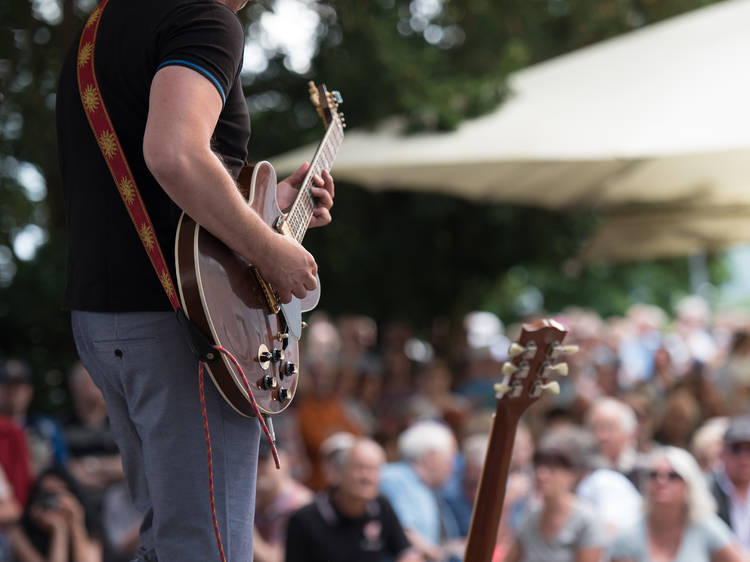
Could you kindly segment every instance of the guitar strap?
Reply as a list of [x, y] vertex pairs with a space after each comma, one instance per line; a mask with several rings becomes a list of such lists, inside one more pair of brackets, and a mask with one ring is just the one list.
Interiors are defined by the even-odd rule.
[[277, 467], [279, 463], [273, 438], [257, 405], [249, 385], [241, 367], [229, 351], [219, 346], [215, 346], [188, 319], [183, 310], [170, 272], [156, 236], [155, 231], [118, 137], [104, 103], [95, 73], [94, 60], [95, 45], [102, 13], [109, 0], [102, 0], [90, 15], [82, 32], [77, 53], [77, 79], [79, 92], [85, 114], [100, 150], [135, 228], [158, 278], [177, 316], [178, 322], [185, 328], [191, 350], [199, 361], [199, 382], [201, 406], [208, 458], [210, 501], [214, 527], [221, 561], [226, 561], [217, 522], [214, 501], [212, 459], [209, 431], [206, 413], [204, 383], [204, 366], [206, 362], [218, 360], [220, 353], [226, 355], [239, 371], [262, 428], [269, 442]]

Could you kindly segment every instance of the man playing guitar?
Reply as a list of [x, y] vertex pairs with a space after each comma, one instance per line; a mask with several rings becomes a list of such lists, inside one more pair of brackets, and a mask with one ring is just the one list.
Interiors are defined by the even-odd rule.
[[[173, 277], [174, 263], [171, 250], [181, 209], [248, 262], [254, 264], [284, 302], [302, 297], [316, 286], [316, 260], [296, 240], [278, 233], [261, 220], [239, 193], [235, 182], [246, 158], [250, 124], [240, 80], [244, 42], [243, 28], [235, 13], [245, 5], [244, 0], [112, 0], [88, 20], [99, 25], [95, 48], [82, 49], [76, 39], [63, 64], [57, 96], [57, 130], [69, 237], [68, 280], [64, 305], [71, 310], [74, 336], [81, 359], [107, 400], [109, 419], [123, 459], [128, 485], [136, 506], [144, 513], [138, 561], [204, 561], [218, 559], [206, 482], [207, 464], [197, 376], [198, 364], [142, 246], [160, 244]], [[210, 384], [206, 388], [206, 409], [211, 428], [216, 518], [228, 561], [252, 560], [252, 537], [259, 422], [237, 414]], [[118, 150], [124, 153], [153, 224], [151, 239], [137, 233], [122, 202], [131, 194], [126, 180], [115, 186], [104, 157]], [[310, 188], [316, 206], [310, 226], [328, 225], [335, 187], [329, 173], [323, 171]], [[120, 142], [92, 134], [85, 111], [104, 102]], [[95, 72], [102, 98], [79, 93], [76, 70], [95, 54]], [[277, 187], [280, 208], [290, 205], [308, 168], [306, 163]]]

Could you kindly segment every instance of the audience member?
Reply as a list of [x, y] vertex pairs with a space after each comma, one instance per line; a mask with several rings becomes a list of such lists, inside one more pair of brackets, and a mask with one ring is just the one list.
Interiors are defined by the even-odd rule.
[[573, 491], [577, 478], [578, 461], [566, 446], [567, 438], [558, 430], [545, 436], [533, 457], [534, 465], [535, 488], [540, 500], [531, 505], [519, 526], [515, 542], [505, 558], [505, 562], [559, 561], [598, 562], [606, 545], [605, 530], [589, 506], [577, 498]]
[[325, 439], [336, 432], [344, 431], [357, 435], [361, 434], [362, 430], [349, 415], [344, 404], [344, 398], [337, 391], [337, 371], [339, 363], [340, 340], [334, 325], [325, 316], [317, 315], [315, 320], [311, 322], [305, 345], [305, 385], [300, 384], [301, 390], [295, 404], [299, 426], [305, 449], [311, 465], [311, 471], [307, 484], [314, 490], [319, 490], [325, 487], [326, 483], [321, 464], [320, 447]]
[[724, 447], [724, 437], [729, 424], [729, 418], [723, 417], [708, 418], [697, 430], [692, 437], [690, 450], [705, 475], [710, 476], [716, 471], [721, 469], [721, 463], [722, 450]]
[[711, 484], [711, 491], [718, 505], [718, 514], [721, 518], [733, 531], [737, 537], [742, 550], [750, 557], [750, 416], [740, 416], [732, 419], [724, 435], [724, 443], [721, 453], [721, 466], [714, 472]]
[[71, 453], [70, 470], [73, 476], [83, 485], [87, 492], [103, 492], [111, 483], [123, 481], [124, 477], [119, 451], [110, 431], [107, 417], [106, 404], [100, 391], [82, 364], [78, 363], [70, 371], [69, 386], [74, 409], [73, 416], [64, 427], [65, 436]]
[[3, 470], [9, 483], [15, 498], [22, 506], [26, 504], [33, 481], [30, 468], [30, 454], [27, 446], [24, 432], [13, 420], [0, 416], [0, 466]]
[[577, 498], [585, 502], [593, 511], [596, 518], [604, 528], [607, 540], [611, 539], [621, 530], [636, 522], [641, 515], [642, 497], [631, 481], [622, 473], [606, 467], [606, 463], [597, 449], [593, 435], [583, 427], [570, 425], [559, 429], [554, 432], [556, 445], [564, 449], [577, 461], [574, 468], [575, 476], [575, 493]]
[[288, 458], [283, 448], [278, 448], [280, 468], [277, 469], [269, 446], [265, 441], [261, 441], [258, 462], [256, 496], [254, 551], [254, 561], [259, 562], [283, 562], [285, 555], [286, 529], [289, 518], [293, 512], [312, 501], [313, 495], [310, 490], [292, 478], [289, 471]]
[[451, 541], [460, 537], [458, 526], [450, 510], [437, 492], [447, 481], [452, 474], [457, 450], [456, 441], [452, 433], [445, 425], [432, 421], [419, 421], [404, 431], [398, 439], [398, 448], [401, 461], [386, 465], [382, 470], [381, 490], [391, 503], [412, 544], [429, 560], [442, 560], [450, 555], [449, 551], [455, 546]]
[[10, 534], [13, 528], [17, 523], [22, 513], [21, 506], [14, 496], [13, 492], [4, 472], [0, 465], [0, 562], [12, 562], [12, 550], [10, 538]]
[[646, 492], [646, 509], [642, 520], [618, 536], [611, 549], [612, 562], [658, 562], [663, 561], [686, 562], [740, 562], [741, 558], [730, 529], [715, 513], [715, 505], [699, 466], [688, 452], [682, 449], [668, 446], [658, 450], [652, 456]]
[[387, 556], [394, 558], [397, 562], [417, 562], [423, 559], [410, 545], [388, 501], [378, 493], [379, 471], [385, 460], [384, 450], [372, 440], [360, 438], [338, 456], [340, 463], [338, 485], [317, 495], [314, 502], [300, 509], [291, 516], [287, 530], [286, 551], [286, 562], [380, 562]]
[[24, 429], [27, 443], [31, 456], [31, 471], [34, 476], [53, 466], [66, 466], [69, 454], [62, 430], [58, 422], [51, 417], [29, 412], [29, 408], [34, 394], [31, 369], [26, 362], [16, 359], [9, 359], [0, 362], [0, 413], [14, 420], [17, 425]]
[[637, 418], [631, 407], [616, 398], [603, 398], [592, 405], [589, 410], [587, 418], [587, 424], [595, 438], [598, 449], [609, 467], [627, 476], [634, 484], [638, 486], [638, 454], [636, 450]]
[[78, 491], [76, 483], [63, 469], [53, 468], [40, 475], [34, 485], [30, 499], [23, 516], [22, 527], [14, 529], [11, 535], [11, 542], [16, 558], [22, 562], [102, 562], [102, 547], [95, 530], [95, 523], [90, 511], [84, 508], [85, 501]]

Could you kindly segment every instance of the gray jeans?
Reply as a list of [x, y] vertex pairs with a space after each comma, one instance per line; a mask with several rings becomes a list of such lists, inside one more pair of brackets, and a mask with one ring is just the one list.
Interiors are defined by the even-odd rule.
[[[185, 337], [172, 312], [101, 313], [72, 311], [73, 333], [81, 360], [106, 399], [111, 428], [121, 453], [128, 486], [136, 507], [144, 514], [138, 560], [168, 562], [206, 562], [220, 559], [210, 512], [207, 455], [199, 400], [198, 363], [189, 351]], [[248, 562], [252, 560], [253, 523], [259, 431], [259, 423], [238, 414], [222, 399], [207, 374], [205, 383], [208, 420], [213, 454], [214, 490], [218, 523], [227, 559], [231, 562]]]

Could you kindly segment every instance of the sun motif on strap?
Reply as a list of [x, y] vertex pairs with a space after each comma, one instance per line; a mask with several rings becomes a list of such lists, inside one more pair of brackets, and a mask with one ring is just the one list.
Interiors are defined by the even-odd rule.
[[139, 235], [144, 245], [148, 250], [152, 250], [154, 248], [155, 242], [154, 234], [150, 226], [144, 223], [140, 226], [139, 231]]
[[90, 15], [85, 27], [89, 27], [95, 23], [99, 18], [102, 12], [102, 11], [101, 7], [97, 7]]
[[82, 96], [85, 109], [90, 113], [94, 111], [98, 107], [99, 103], [99, 99], [96, 90], [93, 86], [89, 85], [84, 91]]
[[169, 298], [171, 299], [174, 293], [174, 290], [170, 276], [168, 271], [163, 271], [159, 276], [162, 285]]
[[108, 159], [113, 157], [117, 150], [117, 146], [116, 139], [113, 133], [109, 130], [102, 132], [98, 139], [101, 150], [105, 155]]
[[78, 66], [81, 67], [88, 63], [91, 58], [93, 51], [93, 46], [91, 42], [88, 42], [81, 46], [78, 55]]
[[135, 189], [133, 183], [130, 179], [126, 177], [122, 177], [119, 183], [118, 187], [120, 191], [122, 197], [128, 205], [132, 204], [135, 198]]

